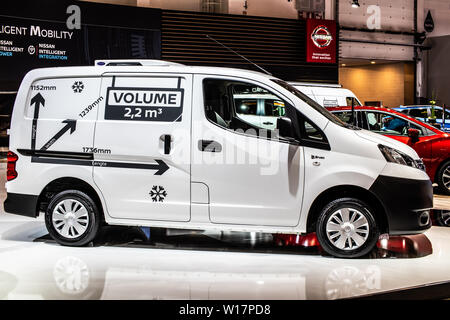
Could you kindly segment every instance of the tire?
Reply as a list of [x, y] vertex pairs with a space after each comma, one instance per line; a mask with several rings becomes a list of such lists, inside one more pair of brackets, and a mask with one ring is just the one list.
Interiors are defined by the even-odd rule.
[[[373, 213], [373, 209], [364, 202], [354, 198], [341, 198], [331, 202], [323, 208], [318, 218], [316, 225], [316, 233], [320, 244], [327, 253], [333, 256], [341, 258], [355, 258], [365, 256], [373, 250], [379, 238], [379, 231]], [[348, 212], [348, 219], [345, 213]], [[358, 221], [358, 225], [353, 224]]]
[[71, 246], [83, 246], [93, 241], [99, 229], [100, 221], [100, 213], [95, 203], [90, 196], [83, 192], [76, 190], [66, 190], [55, 195], [51, 200], [45, 214], [45, 221], [47, 229], [51, 237], [57, 242], [62, 245]]
[[446, 195], [450, 195], [450, 160], [449, 160], [442, 165], [437, 174], [437, 182], [439, 186], [440, 191]]

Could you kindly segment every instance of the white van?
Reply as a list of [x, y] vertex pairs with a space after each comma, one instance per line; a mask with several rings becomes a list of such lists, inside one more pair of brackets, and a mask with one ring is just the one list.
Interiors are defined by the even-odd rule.
[[320, 84], [316, 83], [294, 82], [288, 82], [294, 87], [314, 100], [323, 107], [351, 106], [361, 106], [362, 104], [356, 96], [351, 90], [343, 88], [342, 85], [336, 84]]
[[[29, 72], [23, 80], [16, 99], [12, 116], [8, 160], [6, 212], [33, 217], [43, 211], [47, 228], [51, 236], [62, 245], [82, 246], [93, 240], [102, 224], [295, 234], [316, 232], [321, 245], [329, 253], [338, 257], [356, 257], [364, 255], [374, 248], [380, 234], [412, 234], [422, 232], [430, 227], [429, 211], [432, 206], [432, 186], [427, 174], [419, 168], [420, 159], [414, 150], [402, 143], [345, 124], [315, 102], [285, 82], [268, 75], [250, 71], [225, 68], [185, 66], [158, 61], [98, 61], [96, 66], [39, 69]], [[247, 85], [253, 93], [269, 94], [284, 105], [284, 115], [278, 118], [276, 130], [268, 130], [237, 117], [236, 100], [242, 98], [233, 95]]]
[[236, 113], [237, 117], [258, 127], [270, 130], [276, 130], [277, 119], [285, 114], [284, 107], [284, 103], [277, 97], [267, 92], [243, 93], [239, 92], [233, 94], [233, 99], [236, 106]]

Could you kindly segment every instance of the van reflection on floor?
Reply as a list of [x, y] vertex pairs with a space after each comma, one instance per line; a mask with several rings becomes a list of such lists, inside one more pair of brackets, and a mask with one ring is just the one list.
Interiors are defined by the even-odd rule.
[[[0, 278], [4, 280], [0, 294], [7, 299], [201, 299], [209, 300], [222, 299], [338, 299], [374, 294], [392, 288], [390, 277], [391, 267], [384, 268], [382, 262], [392, 257], [417, 257], [432, 252], [430, 241], [423, 235], [404, 237], [383, 237], [374, 253], [364, 259], [349, 260], [323, 256], [314, 235], [287, 237], [285, 243], [276, 235], [253, 233], [171, 230], [157, 229], [145, 230], [129, 227], [110, 227], [105, 229], [91, 247], [73, 248], [59, 246], [48, 236], [41, 237], [32, 242], [24, 240], [9, 241], [10, 246], [0, 252]], [[396, 282], [398, 286], [407, 286], [410, 281], [400, 277]], [[417, 272], [415, 262], [407, 264]], [[26, 233], [31, 234], [31, 226], [27, 224]], [[41, 230], [42, 226], [36, 222], [36, 230]]]
[[[432, 245], [428, 238], [423, 234], [404, 236], [391, 236], [384, 234], [380, 236], [376, 249], [375, 249], [370, 253], [368, 257], [373, 258], [414, 258], [427, 256], [433, 253]], [[274, 242], [280, 246], [285, 246], [296, 247], [306, 249], [311, 248], [321, 254], [325, 254], [321, 248], [315, 233], [311, 233], [306, 235], [291, 235], [279, 234], [273, 235]]]

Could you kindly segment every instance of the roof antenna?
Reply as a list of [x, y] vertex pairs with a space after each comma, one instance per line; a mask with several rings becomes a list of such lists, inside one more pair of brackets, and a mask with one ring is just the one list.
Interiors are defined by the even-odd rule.
[[272, 76], [272, 74], [260, 66], [246, 58], [246, 57], [242, 55], [230, 48], [226, 46], [212, 37], [208, 35], [205, 36], [228, 50], [232, 52], [240, 57], [244, 59], [261, 70], [265, 73], [271, 76]]

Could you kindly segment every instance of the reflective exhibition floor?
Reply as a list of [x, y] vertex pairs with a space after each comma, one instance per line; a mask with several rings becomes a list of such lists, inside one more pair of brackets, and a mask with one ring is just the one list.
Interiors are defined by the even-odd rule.
[[270, 235], [235, 233], [224, 234], [171, 232], [166, 235], [151, 235], [150, 241], [140, 228], [110, 228], [105, 230], [100, 239], [91, 247], [76, 248], [59, 246], [48, 237], [42, 219], [35, 220], [1, 213], [0, 221], [0, 299], [336, 299], [371, 295], [382, 292], [450, 281], [450, 228], [434, 227], [422, 236], [397, 242], [408, 250], [392, 252], [380, 249], [371, 258], [354, 260], [338, 259], [322, 255], [316, 246], [308, 249], [297, 246], [278, 246]]

